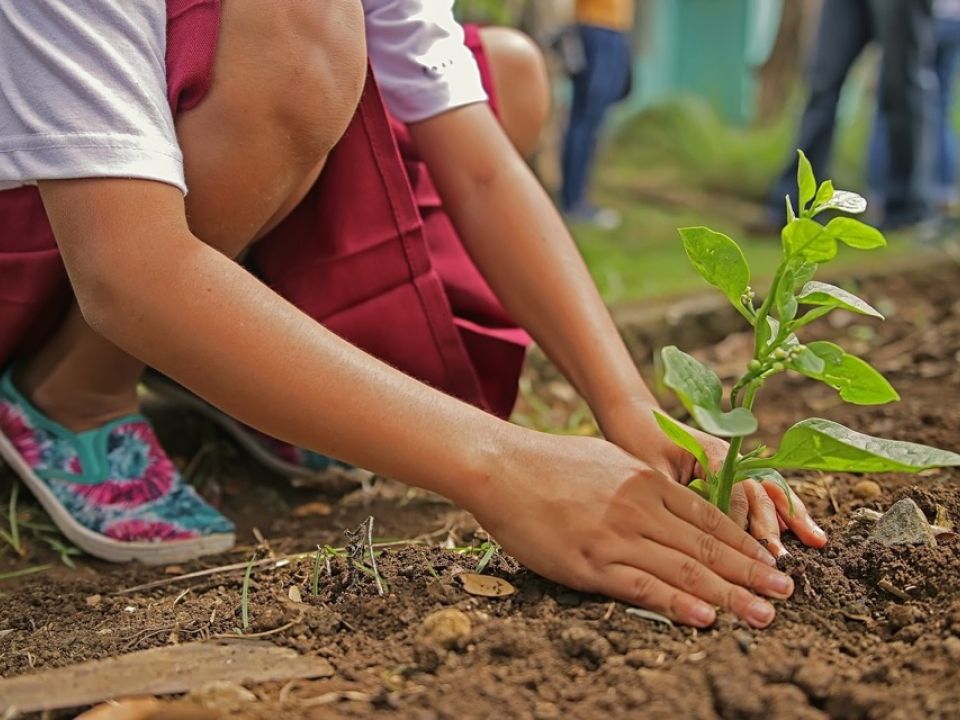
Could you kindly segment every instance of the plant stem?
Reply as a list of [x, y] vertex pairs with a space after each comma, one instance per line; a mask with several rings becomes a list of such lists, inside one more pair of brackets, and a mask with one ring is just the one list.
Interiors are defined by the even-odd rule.
[[[721, 470], [717, 480], [716, 506], [726, 515], [729, 511], [730, 501], [734, 485], [736, 467], [744, 439], [741, 435], [732, 439]], [[743, 404], [738, 406], [751, 410], [762, 383], [756, 379], [749, 382], [744, 398]], [[737, 402], [735, 397], [732, 402]]]

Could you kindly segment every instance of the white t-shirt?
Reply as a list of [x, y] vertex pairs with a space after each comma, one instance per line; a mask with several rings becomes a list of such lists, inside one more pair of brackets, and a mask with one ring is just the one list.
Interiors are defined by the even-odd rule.
[[[86, 177], [128, 177], [163, 181], [186, 191], [182, 159], [166, 94], [165, 61], [166, 39], [166, 1], [155, 0], [0, 0], [0, 190], [44, 180]], [[364, 0], [368, 51], [387, 106], [400, 121], [415, 122], [486, 98], [475, 59], [463, 43], [463, 31], [452, 15], [453, 0]]]

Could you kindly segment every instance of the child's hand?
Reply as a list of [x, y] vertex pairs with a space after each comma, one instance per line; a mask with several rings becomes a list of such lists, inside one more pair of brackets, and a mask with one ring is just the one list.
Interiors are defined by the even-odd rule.
[[[812, 519], [800, 499], [791, 491], [793, 514], [784, 490], [774, 483], [748, 480], [735, 485], [731, 501], [731, 516], [738, 525], [748, 529], [753, 536], [767, 545], [773, 555], [778, 557], [785, 552], [781, 539], [781, 531], [791, 529], [805, 545], [821, 548], [827, 541], [825, 533]], [[693, 456], [670, 441], [652, 419], [652, 404], [641, 402], [627, 411], [621, 411], [617, 417], [603, 424], [619, 445], [667, 476], [686, 486], [693, 478], [704, 477], [704, 470]], [[720, 470], [729, 445], [722, 440], [697, 429], [684, 425], [706, 451], [712, 471]]]
[[730, 610], [757, 628], [768, 625], [774, 617], [774, 607], [749, 591], [777, 598], [786, 598], [794, 591], [791, 579], [772, 568], [773, 559], [762, 546], [711, 505], [612, 444], [598, 439], [553, 436], [522, 430], [519, 442], [499, 460], [500, 467], [468, 504], [475, 516], [514, 557], [543, 576], [584, 591], [599, 592], [658, 612], [680, 622], [704, 628], [715, 621], [715, 606]]

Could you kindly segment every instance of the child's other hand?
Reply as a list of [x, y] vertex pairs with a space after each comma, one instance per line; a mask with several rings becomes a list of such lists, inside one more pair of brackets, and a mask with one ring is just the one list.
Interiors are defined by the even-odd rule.
[[[793, 515], [785, 491], [775, 483], [749, 480], [736, 484], [731, 500], [731, 517], [741, 527], [747, 528], [754, 537], [766, 544], [774, 556], [779, 557], [785, 552], [780, 533], [788, 528], [805, 544], [812, 547], [822, 547], [827, 541], [825, 533], [812, 519], [801, 500], [791, 491]], [[652, 406], [648, 403], [638, 403], [635, 407], [621, 413], [612, 423], [606, 423], [621, 447], [681, 484], [687, 485], [692, 479], [705, 476], [704, 470], [693, 456], [673, 443], [653, 421]], [[710, 471], [718, 471], [722, 465], [729, 443], [684, 424], [685, 429], [693, 435], [705, 450], [710, 461]]]
[[583, 591], [598, 592], [663, 614], [677, 621], [702, 628], [715, 621], [715, 606], [730, 610], [757, 628], [768, 625], [774, 617], [774, 607], [753, 592], [775, 598], [788, 598], [794, 589], [791, 579], [772, 568], [773, 558], [760, 544], [708, 503], [613, 444], [592, 438], [560, 437], [516, 429], [516, 441], [505, 441], [495, 469], [472, 497], [467, 506], [507, 551], [531, 569], [551, 579]]

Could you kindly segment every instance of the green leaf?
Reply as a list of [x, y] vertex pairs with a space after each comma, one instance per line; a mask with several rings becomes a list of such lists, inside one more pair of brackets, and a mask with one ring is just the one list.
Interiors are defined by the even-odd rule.
[[798, 296], [799, 302], [803, 304], [829, 307], [842, 309], [863, 315], [874, 317], [883, 320], [884, 316], [877, 310], [860, 298], [836, 286], [816, 281], [809, 281], [803, 287]]
[[844, 351], [839, 345], [825, 341], [819, 341], [808, 343], [807, 349], [823, 361], [824, 367], [822, 372], [809, 372], [798, 367], [793, 368], [807, 376], [825, 383], [839, 392], [841, 398], [850, 403], [861, 405], [880, 405], [899, 400], [899, 395], [885, 378], [865, 361]]
[[825, 180], [820, 186], [814, 199], [811, 213], [814, 214], [820, 211], [824, 205], [832, 199], [835, 193], [835, 189], [831, 180]]
[[685, 450], [695, 457], [705, 473], [710, 469], [706, 451], [693, 435], [688, 432], [683, 426], [672, 418], [658, 410], [654, 410], [655, 419], [661, 429], [673, 443]]
[[813, 220], [801, 218], [785, 227], [782, 233], [784, 251], [788, 258], [800, 260], [809, 263], [821, 263], [833, 259], [837, 253], [837, 239], [821, 225]]
[[793, 370], [809, 377], [819, 378], [826, 369], [826, 364], [824, 360], [810, 349], [809, 346], [804, 346], [788, 363], [788, 367]]
[[795, 293], [795, 287], [796, 283], [794, 271], [788, 268], [784, 272], [778, 285], [775, 301], [778, 317], [781, 323], [790, 321], [796, 316], [798, 305]]
[[711, 485], [702, 479], [694, 479], [686, 486], [695, 492], [703, 498], [711, 502], [713, 501]]
[[743, 408], [736, 409], [728, 413], [724, 413], [721, 406], [723, 390], [721, 382], [714, 372], [694, 358], [673, 346], [669, 346], [660, 351], [665, 370], [663, 382], [674, 391], [695, 420], [705, 432], [720, 436], [731, 437], [751, 434], [757, 430], [757, 422], [750, 411]]
[[866, 211], [867, 207], [867, 202], [863, 197], [856, 193], [848, 191], [838, 191], [834, 192], [831, 198], [821, 202], [819, 198], [815, 201], [814, 214], [831, 209], [852, 214], [860, 214]]
[[784, 492], [788, 501], [788, 509], [791, 516], [793, 515], [794, 507], [792, 500], [793, 493], [791, 488], [784, 478], [778, 471], [771, 468], [758, 468], [750, 470], [736, 472], [736, 480], [741, 481], [747, 479], [752, 479], [762, 483], [767, 481], [776, 483]]
[[673, 346], [662, 348], [661, 355], [665, 369], [664, 383], [675, 392], [690, 412], [695, 405], [709, 409], [713, 408], [720, 409], [722, 398], [722, 385], [716, 374], [710, 369], [688, 354]]
[[740, 299], [750, 283], [750, 272], [742, 251], [735, 241], [727, 236], [704, 227], [690, 227], [679, 230], [687, 254], [691, 262], [706, 281], [721, 290], [734, 306], [740, 306]]
[[852, 218], [838, 217], [830, 221], [826, 227], [826, 231], [834, 237], [850, 247], [863, 250], [868, 250], [886, 246], [886, 240], [880, 231], [864, 223]]
[[793, 268], [797, 285], [801, 287], [805, 286], [812, 279], [819, 268], [818, 264], [802, 261], [797, 261]]
[[817, 188], [816, 179], [810, 162], [802, 150], [798, 150], [798, 163], [797, 178], [799, 194], [799, 202], [798, 209], [802, 217], [809, 204], [816, 194]]
[[714, 408], [706, 408], [695, 405], [691, 411], [692, 417], [705, 432], [721, 437], [737, 437], [750, 435], [756, 432], [758, 427], [758, 421], [749, 409], [743, 408], [736, 408], [726, 413]]
[[786, 204], [786, 214], [788, 223], [792, 222], [796, 219], [796, 215], [789, 193], [785, 198]]
[[913, 443], [876, 438], [856, 432], [834, 422], [818, 418], [811, 418], [796, 424], [784, 433], [778, 452], [772, 457], [746, 461], [740, 465], [745, 470], [769, 467], [780, 469], [804, 469], [843, 472], [873, 473], [880, 472], [906, 472], [913, 473], [932, 468], [960, 465], [960, 454]]

